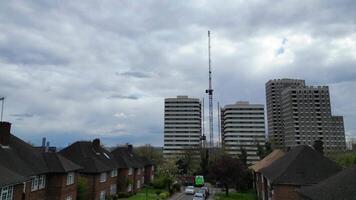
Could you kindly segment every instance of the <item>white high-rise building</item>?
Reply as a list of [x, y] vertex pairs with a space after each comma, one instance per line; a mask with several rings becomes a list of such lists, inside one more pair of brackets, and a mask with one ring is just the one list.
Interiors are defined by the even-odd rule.
[[238, 157], [241, 153], [241, 149], [245, 149], [247, 153], [247, 163], [251, 164], [261, 160], [257, 154], [259, 144], [263, 149], [265, 145], [265, 128], [264, 109], [264, 105], [258, 104], [249, 104], [249, 102], [240, 101], [235, 104], [226, 105], [221, 111], [222, 137], [222, 144], [225, 149], [226, 153], [234, 157]]
[[175, 98], [165, 98], [164, 133], [164, 147], [163, 152], [165, 157], [175, 157], [179, 156], [183, 153], [188, 150], [197, 150], [193, 152], [198, 152], [201, 146], [200, 138], [201, 136], [201, 103], [199, 99], [195, 98], [188, 98], [188, 96], [178, 96]]

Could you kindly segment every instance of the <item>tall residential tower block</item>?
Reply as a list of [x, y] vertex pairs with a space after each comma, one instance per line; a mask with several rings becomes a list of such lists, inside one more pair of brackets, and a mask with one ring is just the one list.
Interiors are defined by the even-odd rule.
[[251, 104], [248, 102], [241, 102], [241, 101], [234, 104], [227, 105], [221, 110], [222, 138], [222, 145], [225, 149], [226, 153], [232, 156], [237, 157], [241, 154], [241, 150], [245, 148], [247, 155], [247, 163], [252, 164], [260, 160], [258, 153], [258, 146], [264, 149], [265, 143], [265, 126], [264, 109], [264, 105], [258, 104]]
[[200, 139], [202, 134], [201, 103], [199, 99], [195, 98], [190, 98], [187, 96], [178, 96], [175, 98], [166, 98], [164, 108], [164, 150], [163, 148], [164, 157], [177, 157], [185, 153], [185, 151], [193, 151], [198, 153], [200, 149], [201, 145]]
[[[346, 149], [345, 134], [343, 121], [343, 117], [339, 116], [333, 116], [331, 110], [329, 88], [328, 86], [306, 86], [304, 80], [280, 79], [276, 80], [272, 80], [266, 83], [267, 105], [268, 122], [269, 128], [269, 138], [274, 147], [283, 148], [292, 148], [299, 145], [313, 145], [314, 142], [318, 140], [323, 141], [325, 152], [341, 151]], [[285, 84], [289, 82], [294, 84], [287, 86]], [[299, 82], [301, 84], [295, 84]], [[277, 124], [279, 126], [273, 126]]]

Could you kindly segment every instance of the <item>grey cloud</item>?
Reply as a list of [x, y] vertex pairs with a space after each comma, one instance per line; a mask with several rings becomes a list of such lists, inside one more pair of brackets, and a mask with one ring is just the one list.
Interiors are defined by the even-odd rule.
[[141, 78], [147, 78], [152, 77], [146, 73], [142, 72], [138, 72], [128, 71], [126, 72], [124, 72], [120, 73], [116, 72], [116, 75], [126, 76], [130, 77]]
[[[98, 132], [111, 143], [129, 142], [136, 143], [152, 142], [157, 145], [162, 145], [163, 119], [163, 98], [183, 94], [202, 98], [208, 82], [207, 73], [207, 29], [212, 30], [212, 53], [214, 97], [222, 105], [240, 100], [248, 100], [258, 103], [265, 103], [264, 84], [268, 79], [281, 77], [304, 78], [310, 84], [331, 85], [333, 106], [337, 114], [344, 115], [347, 132], [355, 134], [356, 126], [352, 123], [356, 118], [356, 111], [351, 102], [343, 99], [354, 99], [356, 95], [352, 93], [346, 95], [347, 91], [353, 91], [356, 83], [356, 61], [354, 51], [356, 24], [356, 2], [352, 0], [326, 1], [291, 0], [278, 2], [270, 0], [241, 2], [199, 1], [149, 1], [137, 2], [128, 0], [118, 1], [39, 1], [0, 1], [0, 94], [8, 97], [4, 117], [23, 119], [24, 116], [12, 116], [8, 113], [36, 113], [35, 117], [28, 117], [24, 120], [16, 120], [17, 134], [29, 138], [40, 138], [40, 134], [56, 138], [53, 142], [58, 141], [58, 145], [66, 144], [76, 139], [97, 137]], [[293, 36], [312, 38], [312, 44], [293, 44]], [[338, 47], [334, 42], [346, 39], [350, 41]], [[117, 119], [116, 113], [127, 113], [128, 117]]]
[[112, 95], [107, 98], [112, 99], [126, 99], [133, 100], [137, 100], [140, 98], [137, 96], [131, 95], [127, 96], [123, 95]]

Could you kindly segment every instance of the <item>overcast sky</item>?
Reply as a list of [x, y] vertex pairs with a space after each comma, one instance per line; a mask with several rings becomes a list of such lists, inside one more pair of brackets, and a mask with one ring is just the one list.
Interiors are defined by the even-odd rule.
[[261, 1], [257, 0], [241, 1], [163, 1], [101, 0], [69, 1], [49, 0], [19, 1], [0, 1], [0, 96], [6, 96], [4, 119], [13, 123], [12, 133], [35, 144], [40, 144], [43, 136], [47, 137], [53, 145], [64, 146], [77, 140], [87, 140], [100, 137], [106, 145], [125, 143], [163, 145], [163, 112], [164, 98], [185, 95], [207, 99], [204, 93], [208, 83], [207, 30], [212, 31], [212, 50], [213, 84], [215, 91], [215, 101], [223, 105], [241, 100], [265, 104], [265, 81], [276, 78], [304, 78], [308, 84], [330, 86], [332, 109], [334, 115], [344, 115], [346, 134], [356, 136], [356, 0], [330, 0]]

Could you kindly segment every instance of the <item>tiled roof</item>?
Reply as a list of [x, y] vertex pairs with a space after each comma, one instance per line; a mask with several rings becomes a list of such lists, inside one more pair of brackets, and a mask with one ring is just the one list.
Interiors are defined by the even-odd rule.
[[303, 185], [309, 185], [318, 183], [323, 180], [335, 174], [341, 170], [341, 167], [334, 162], [317, 152], [308, 146], [299, 146], [294, 148], [288, 152], [283, 156], [265, 168], [261, 169], [261, 173], [266, 177], [274, 184], [280, 184]]
[[122, 165], [119, 167], [124, 168], [140, 168], [144, 167], [144, 164], [140, 158], [132, 153], [127, 147], [123, 146], [124, 147], [118, 147], [113, 150], [112, 153], [115, 157], [120, 163]]
[[93, 143], [89, 141], [80, 141], [75, 143], [63, 149], [59, 152], [60, 154], [78, 165], [84, 167], [80, 171], [84, 173], [99, 173], [119, 168], [119, 164], [111, 153], [102, 147], [94, 148]]
[[17, 184], [21, 183], [29, 179], [27, 176], [27, 178], [5, 167], [0, 164], [0, 188], [6, 186]]
[[278, 149], [276, 149], [260, 161], [253, 165], [249, 167], [251, 169], [256, 172], [258, 172], [262, 169], [268, 166], [276, 160], [283, 156], [285, 154], [282, 150]]
[[350, 167], [327, 179], [313, 186], [307, 187], [302, 187], [299, 193], [311, 200], [338, 200], [336, 199], [345, 200], [356, 200], [356, 164], [355, 166]]
[[5, 147], [0, 146], [0, 161], [2, 169], [0, 172], [0, 178], [1, 182], [13, 182], [10, 178], [10, 173], [13, 180], [19, 180], [28, 179], [32, 176], [37, 175], [51, 173], [65, 173], [69, 171], [74, 171], [80, 168], [72, 162], [56, 153], [42, 152], [37, 149], [29, 144], [23, 141], [15, 136], [10, 134], [9, 141], [9, 145]]

